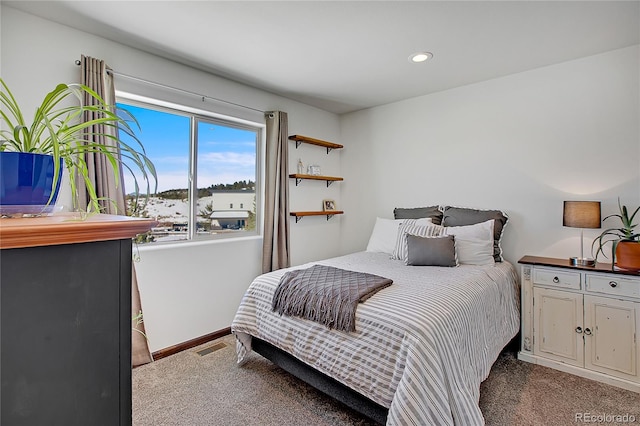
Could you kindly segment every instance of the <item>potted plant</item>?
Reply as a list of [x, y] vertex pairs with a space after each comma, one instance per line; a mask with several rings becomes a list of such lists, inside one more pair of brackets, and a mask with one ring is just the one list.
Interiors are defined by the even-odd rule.
[[597, 244], [596, 259], [600, 253], [607, 257], [604, 251], [604, 247], [607, 243], [611, 243], [611, 248], [612, 264], [622, 269], [633, 271], [640, 271], [640, 233], [635, 229], [638, 224], [633, 221], [640, 210], [640, 206], [630, 214], [626, 206], [622, 205], [618, 198], [619, 214], [613, 214], [604, 218], [603, 222], [610, 218], [618, 218], [621, 223], [621, 227], [605, 229], [592, 243], [592, 251]]
[[[121, 109], [115, 111], [95, 92], [87, 86], [79, 84], [60, 84], [45, 96], [30, 122], [26, 121], [19, 105], [4, 80], [0, 78], [0, 162], [2, 169], [0, 181], [0, 214], [51, 212], [60, 186], [63, 166], [69, 170], [71, 191], [75, 208], [90, 211], [100, 211], [99, 198], [89, 174], [84, 153], [98, 153], [105, 156], [115, 176], [115, 181], [119, 183], [122, 167], [132, 172], [135, 186], [135, 194], [139, 193], [138, 179], [132, 168], [140, 172], [146, 184], [146, 195], [150, 194], [150, 178], [156, 181], [155, 168], [147, 156], [143, 146], [136, 137], [129, 122], [137, 123], [132, 115]], [[112, 131], [91, 135], [104, 137], [112, 141], [112, 145], [96, 144], [85, 137], [95, 124], [102, 124]], [[75, 176], [81, 176], [84, 181], [88, 195], [88, 206], [78, 206]], [[85, 93], [96, 100], [95, 105], [83, 105], [82, 98]], [[136, 145], [126, 143], [120, 139], [120, 131], [130, 135]], [[87, 121], [82, 120], [83, 113], [89, 111], [93, 118]]]

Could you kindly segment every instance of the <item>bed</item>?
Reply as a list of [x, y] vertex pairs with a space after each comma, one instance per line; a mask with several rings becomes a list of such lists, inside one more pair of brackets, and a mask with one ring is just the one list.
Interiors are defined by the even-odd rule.
[[[485, 424], [478, 404], [480, 384], [487, 376], [498, 355], [519, 330], [519, 287], [514, 267], [505, 261], [476, 264], [459, 263], [457, 267], [425, 266], [407, 266], [406, 258], [391, 258], [388, 249], [381, 251], [370, 250], [371, 240], [367, 251], [360, 252], [263, 274], [252, 282], [241, 302], [231, 327], [236, 337], [238, 362], [242, 363], [254, 348], [278, 364], [281, 359], [285, 369], [301, 377], [313, 374], [312, 383], [323, 390], [329, 389], [334, 396], [379, 422], [391, 425], [409, 424], [422, 425], [470, 425]], [[289, 271], [309, 268], [316, 263], [346, 270], [369, 273], [392, 279], [394, 284], [379, 291], [358, 306], [355, 319], [356, 331], [348, 332], [331, 329], [314, 321], [278, 314], [272, 311], [273, 295], [283, 275]]]

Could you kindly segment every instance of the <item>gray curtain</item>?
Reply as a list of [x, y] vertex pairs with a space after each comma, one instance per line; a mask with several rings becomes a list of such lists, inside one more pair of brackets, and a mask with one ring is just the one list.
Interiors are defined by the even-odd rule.
[[289, 227], [289, 194], [288, 159], [288, 117], [286, 112], [274, 111], [265, 113], [266, 125], [265, 193], [264, 231], [263, 248], [263, 260], [262, 269], [264, 273], [290, 266]]
[[[108, 161], [102, 154], [94, 153], [86, 153], [85, 156], [90, 179], [94, 184], [97, 196], [105, 199], [100, 201], [101, 213], [126, 215], [124, 196], [124, 186], [121, 181], [116, 186], [115, 176], [111, 171], [111, 167]], [[115, 105], [115, 90], [113, 82], [113, 77], [104, 61], [82, 55], [81, 63], [82, 73], [82, 79], [81, 83], [91, 88], [104, 99], [105, 103], [109, 105]], [[114, 146], [115, 142], [107, 137], [95, 134], [96, 132], [102, 134], [115, 134], [115, 129], [102, 125], [96, 125], [94, 134], [90, 136], [95, 143]], [[83, 179], [77, 179], [79, 207], [86, 208], [88, 199]], [[84, 98], [85, 106], [95, 102], [94, 98], [85, 93]], [[85, 121], [94, 118], [95, 112], [84, 112]], [[120, 167], [120, 175], [122, 178], [122, 167]]]
[[[90, 178], [94, 184], [98, 198], [108, 199], [101, 202], [102, 213], [126, 215], [125, 202], [125, 191], [123, 179], [122, 168], [120, 170], [120, 182], [116, 185], [115, 176], [108, 161], [103, 155], [94, 153], [87, 153], [85, 158], [88, 168]], [[104, 61], [82, 55], [81, 62], [82, 77], [81, 83], [91, 88], [103, 98], [108, 105], [115, 105], [115, 88], [113, 82], [113, 77]], [[147, 363], [152, 360], [147, 341], [143, 322], [134, 318], [140, 318], [142, 310], [135, 268], [135, 264], [132, 264], [132, 328], [136, 329], [132, 332], [132, 365], [135, 366]], [[114, 145], [113, 140], [95, 134], [103, 134], [113, 130], [107, 126], [97, 125], [94, 131], [89, 131], [94, 143]], [[81, 177], [75, 176], [78, 187], [79, 207], [86, 207], [88, 199], [84, 182]], [[85, 94], [85, 105], [93, 102], [93, 98]], [[91, 119], [90, 113], [85, 112], [84, 120]]]

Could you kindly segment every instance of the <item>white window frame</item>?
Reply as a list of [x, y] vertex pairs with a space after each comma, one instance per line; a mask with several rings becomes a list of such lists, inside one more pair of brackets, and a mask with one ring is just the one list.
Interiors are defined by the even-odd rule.
[[[258, 137], [256, 151], [256, 187], [255, 191], [256, 201], [256, 230], [251, 232], [232, 233], [205, 238], [196, 238], [197, 226], [189, 226], [188, 238], [184, 240], [148, 243], [141, 246], [146, 248], [173, 245], [196, 244], [227, 241], [235, 241], [242, 239], [259, 237], [263, 236], [264, 226], [263, 216], [264, 208], [264, 186], [265, 173], [264, 160], [266, 153], [266, 124], [256, 122], [184, 105], [121, 91], [116, 90], [116, 103], [126, 103], [142, 107], [152, 106], [173, 114], [195, 115], [223, 122], [230, 122], [238, 125], [258, 129]], [[194, 180], [197, 176], [197, 128], [192, 128], [191, 132], [195, 141], [190, 141], [189, 156], [188, 184], [189, 200], [189, 223], [196, 223], [197, 211], [197, 181], [194, 185]], [[191, 126], [196, 126], [197, 120], [190, 119]]]

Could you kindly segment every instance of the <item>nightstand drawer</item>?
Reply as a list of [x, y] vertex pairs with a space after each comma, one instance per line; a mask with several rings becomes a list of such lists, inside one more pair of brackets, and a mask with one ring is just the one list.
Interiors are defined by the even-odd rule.
[[585, 281], [585, 286], [587, 291], [617, 296], [623, 296], [636, 298], [640, 298], [640, 279], [629, 279], [611, 275], [604, 275], [586, 274]]
[[578, 272], [570, 272], [560, 271], [557, 269], [534, 268], [533, 280], [534, 284], [563, 288], [574, 289], [578, 290], [581, 289], [581, 274]]

